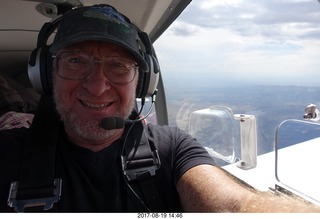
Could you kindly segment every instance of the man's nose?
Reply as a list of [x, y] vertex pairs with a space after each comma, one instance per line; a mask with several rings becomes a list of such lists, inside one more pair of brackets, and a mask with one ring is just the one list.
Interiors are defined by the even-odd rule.
[[84, 86], [88, 91], [91, 94], [96, 96], [100, 96], [102, 94], [107, 90], [110, 90], [112, 86], [111, 83], [105, 75], [103, 65], [100, 63], [95, 63], [92, 69], [92, 71], [90, 75], [85, 79]]

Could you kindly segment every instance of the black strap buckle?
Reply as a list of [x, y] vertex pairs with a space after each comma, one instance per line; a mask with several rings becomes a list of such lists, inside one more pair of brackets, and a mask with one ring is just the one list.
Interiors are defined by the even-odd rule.
[[10, 187], [10, 191], [8, 201], [8, 205], [11, 207], [15, 208], [16, 213], [17, 212], [24, 212], [26, 208], [36, 207], [43, 206], [43, 210], [48, 210], [52, 208], [54, 203], [58, 202], [60, 198], [61, 194], [62, 180], [63, 179], [58, 178], [54, 179], [54, 185], [53, 196], [48, 197], [44, 198], [24, 199], [18, 200], [16, 199], [18, 190], [18, 182], [12, 182]]
[[121, 156], [122, 166], [123, 172], [127, 179], [129, 181], [138, 179], [138, 177], [145, 174], [145, 173], [149, 173], [151, 177], [152, 175], [153, 177], [156, 173], [157, 172], [155, 171], [159, 169], [161, 164], [160, 161], [159, 155], [157, 150], [153, 150], [155, 151], [152, 151], [152, 158], [146, 159], [139, 159], [135, 161], [133, 160], [128, 160], [125, 156]]

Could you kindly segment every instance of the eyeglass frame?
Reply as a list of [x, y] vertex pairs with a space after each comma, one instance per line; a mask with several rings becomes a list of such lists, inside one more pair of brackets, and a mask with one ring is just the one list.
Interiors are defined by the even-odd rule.
[[[105, 76], [110, 82], [115, 84], [124, 85], [132, 82], [135, 78], [137, 73], [137, 69], [139, 66], [136, 62], [130, 59], [116, 56], [103, 56], [99, 59], [96, 58], [96, 57], [89, 53], [82, 51], [75, 50], [72, 50], [68, 51], [63, 51], [59, 53], [55, 54], [52, 54], [53, 61], [55, 66], [55, 73], [60, 77], [66, 80], [70, 80], [77, 81], [84, 80], [90, 75], [94, 72], [94, 64], [97, 63], [104, 63], [104, 59], [107, 58], [112, 58], [121, 59], [132, 62], [132, 65], [129, 67], [124, 67], [128, 69], [128, 73], [129, 73], [133, 70], [134, 70], [132, 79], [128, 81], [124, 82], [114, 82], [112, 78], [111, 80], [108, 76], [107, 72], [110, 72], [102, 67]], [[86, 55], [91, 58], [87, 64], [88, 68], [88, 71], [83, 77], [79, 78], [70, 78], [63, 75], [59, 74], [59, 56], [68, 53], [77, 53]]]

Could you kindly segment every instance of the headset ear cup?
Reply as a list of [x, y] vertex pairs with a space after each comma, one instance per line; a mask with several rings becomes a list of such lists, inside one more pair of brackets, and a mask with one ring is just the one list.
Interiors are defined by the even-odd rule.
[[150, 60], [150, 69], [153, 71], [150, 71], [149, 83], [148, 86], [147, 95], [151, 96], [151, 95], [155, 94], [154, 93], [157, 89], [158, 84], [160, 75], [160, 69], [158, 61], [154, 56], [149, 56]]
[[49, 50], [49, 45], [47, 43], [48, 39], [51, 35], [56, 29], [58, 27], [59, 23], [63, 16], [57, 16], [57, 17], [51, 21], [44, 24], [41, 29], [38, 35], [37, 48], [33, 50], [30, 56], [28, 64], [28, 74], [30, 82], [35, 90], [41, 94], [44, 94], [50, 96], [53, 92], [52, 69], [53, 71], [52, 64], [52, 55]]
[[143, 98], [152, 96], [157, 88], [158, 83], [159, 79], [159, 74], [160, 72], [158, 63], [156, 58], [147, 54], [146, 53], [145, 58], [145, 59], [149, 67], [149, 71], [145, 72], [141, 70], [139, 72], [139, 79], [136, 92], [136, 97], [139, 98]]
[[142, 93], [144, 84], [144, 74], [146, 74], [146, 72], [145, 72], [141, 69], [139, 67], [138, 77], [138, 81], [136, 89], [136, 98], [143, 98], [142, 95], [143, 97]]
[[31, 54], [28, 64], [28, 74], [30, 82], [35, 90], [41, 94], [50, 95], [48, 96], [52, 95], [53, 86], [52, 77], [52, 56], [50, 52], [49, 51], [49, 46], [46, 46], [35, 49]]

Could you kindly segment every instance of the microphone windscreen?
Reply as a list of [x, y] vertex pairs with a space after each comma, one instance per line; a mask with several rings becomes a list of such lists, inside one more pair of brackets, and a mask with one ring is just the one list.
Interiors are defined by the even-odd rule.
[[116, 129], [120, 129], [124, 127], [125, 125], [125, 120], [121, 117], [114, 117], [116, 121]]
[[102, 119], [101, 123], [101, 127], [106, 130], [119, 129], [123, 128], [125, 124], [125, 120], [123, 118], [119, 117], [108, 117], [103, 119]]

